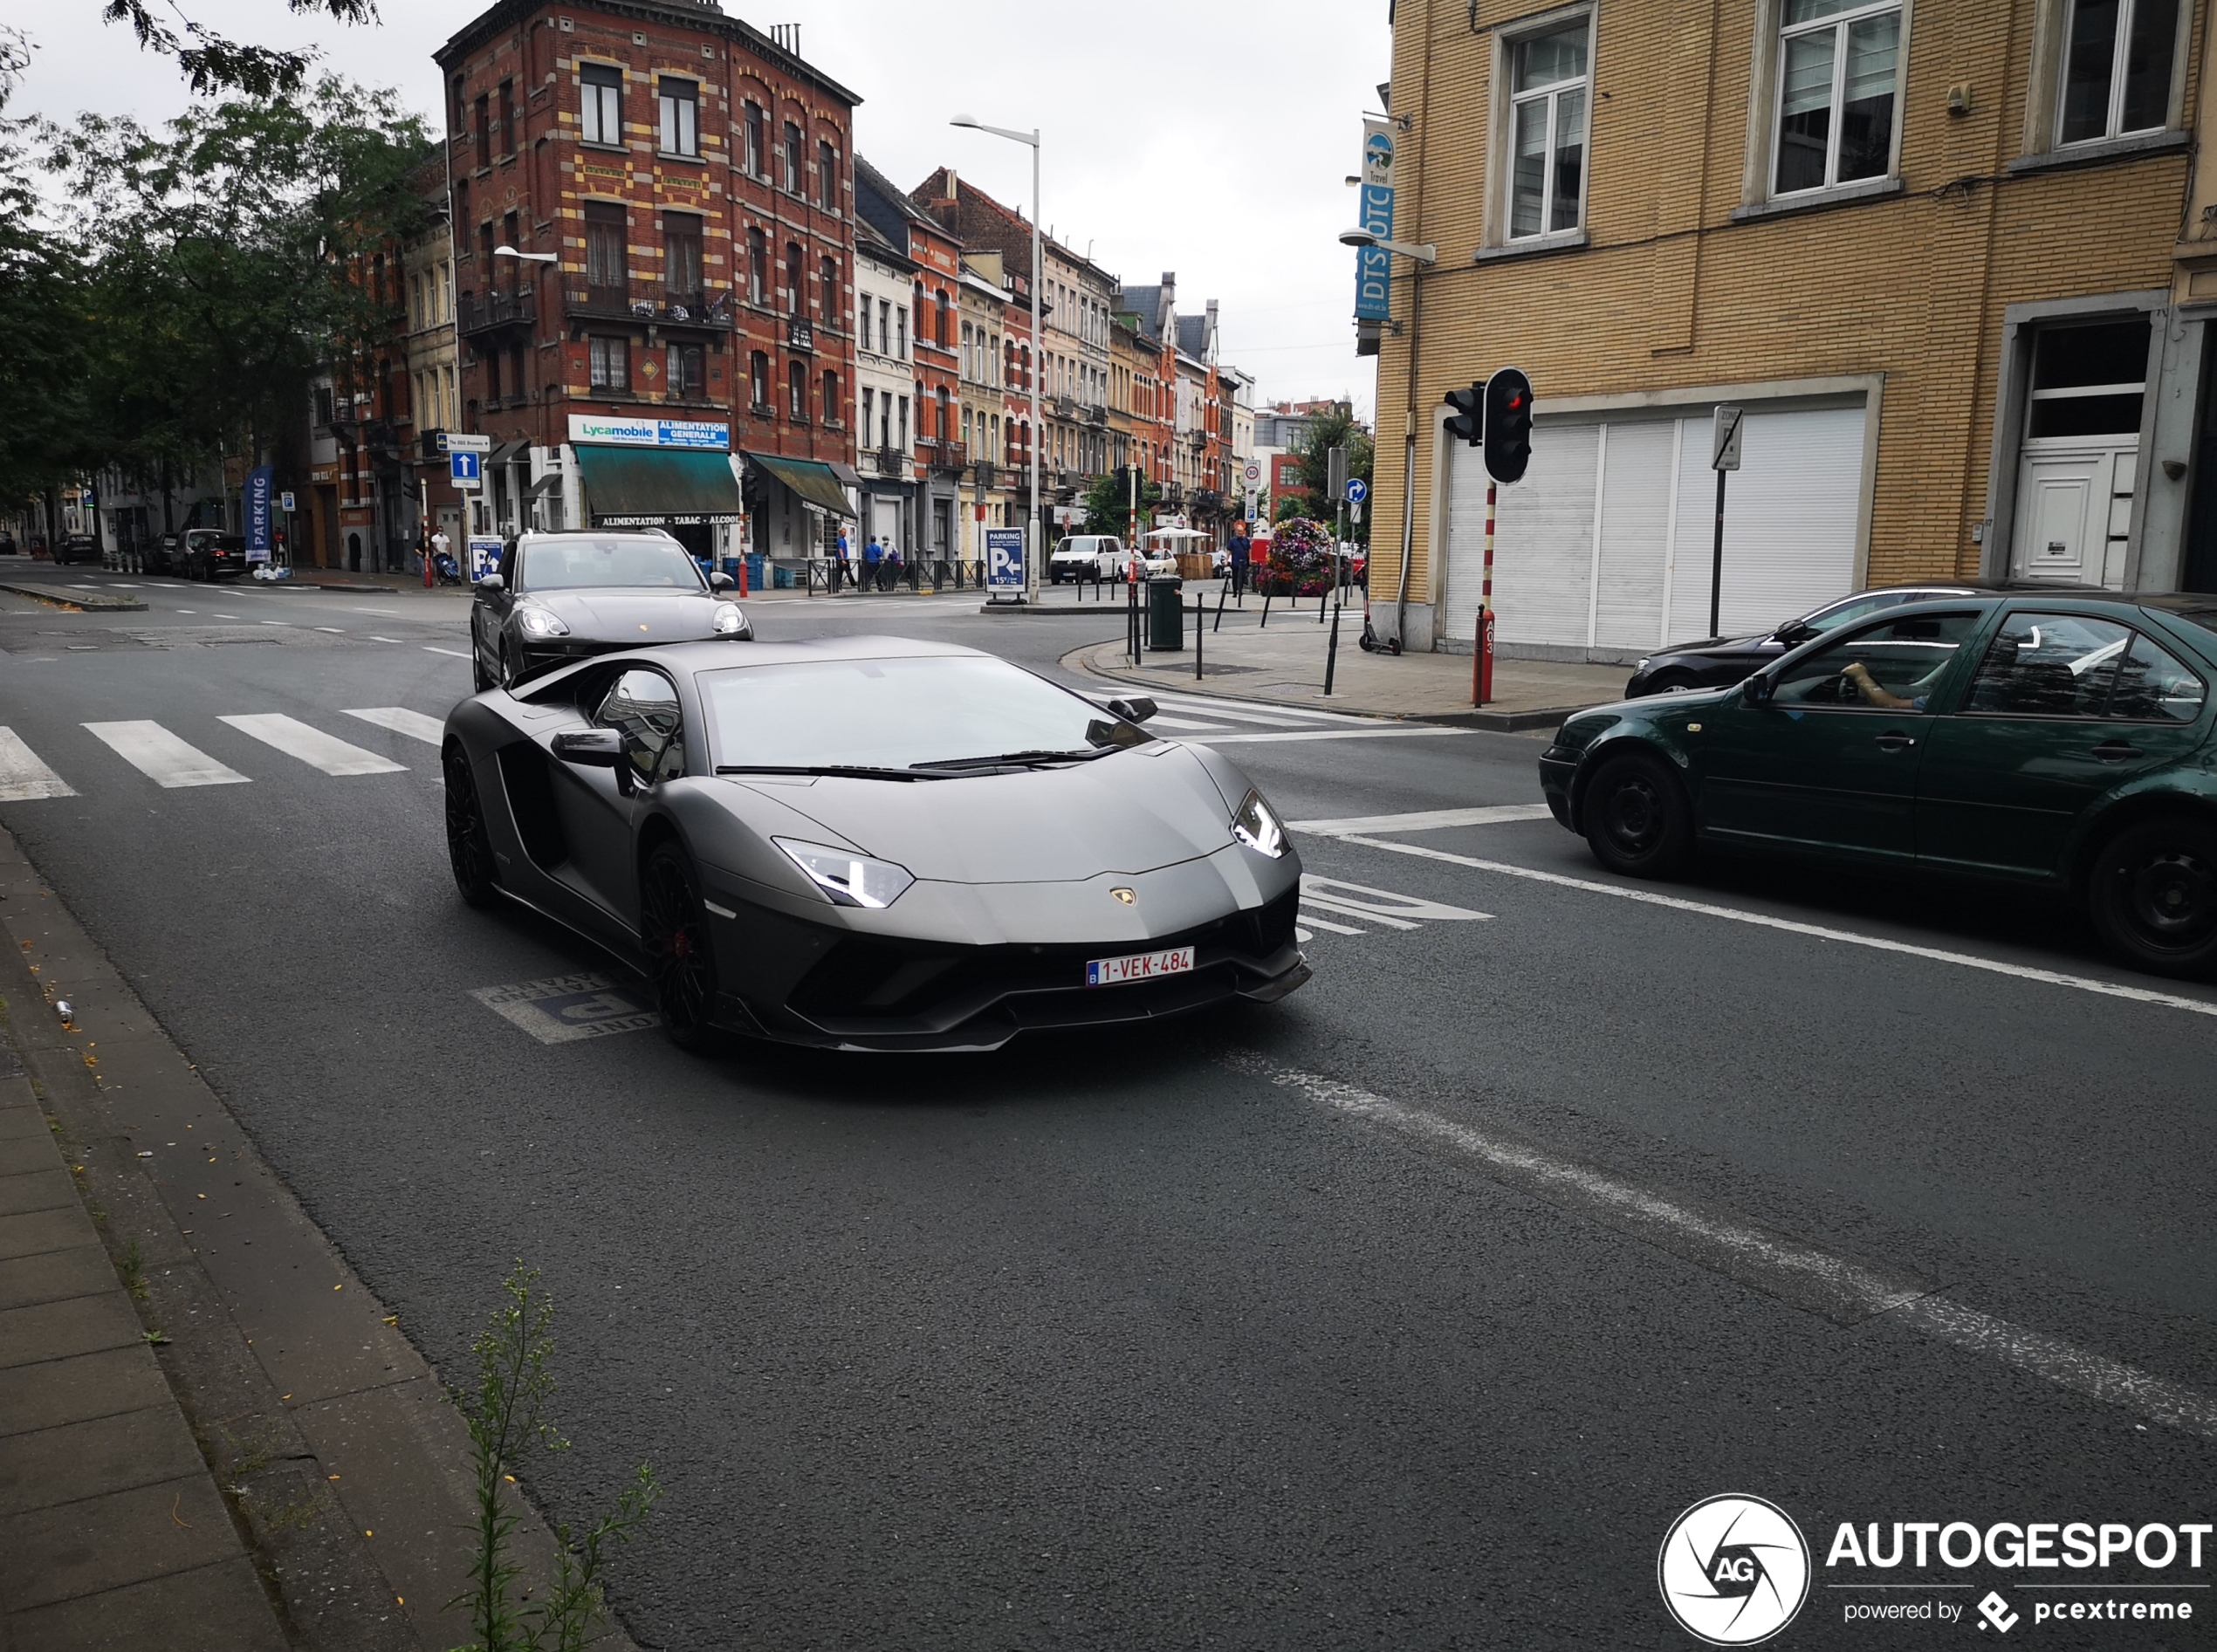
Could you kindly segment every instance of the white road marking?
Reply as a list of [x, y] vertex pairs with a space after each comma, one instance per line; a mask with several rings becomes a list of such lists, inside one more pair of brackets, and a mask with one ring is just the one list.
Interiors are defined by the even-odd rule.
[[1552, 818], [1546, 804], [1513, 805], [1499, 805], [1432, 811], [1392, 815], [1287, 822], [1290, 829], [1323, 836], [1341, 837], [1351, 834], [1420, 832], [1505, 822]]
[[1278, 1066], [1257, 1052], [1236, 1052], [1225, 1057], [1230, 1065], [1338, 1111], [1452, 1149], [1479, 1162], [1505, 1182], [1790, 1300], [1813, 1306], [1845, 1324], [1883, 1316], [1966, 1351], [1984, 1354], [2054, 1385], [2200, 1437], [2217, 1439], [2217, 1399], [2050, 1335], [1936, 1296], [1919, 1282], [1889, 1278], [1872, 1268], [1700, 1210], [1568, 1159], [1309, 1072]]
[[1160, 728], [1184, 731], [1225, 734], [1233, 732], [1232, 729], [1222, 723], [1213, 723], [1192, 721], [1164, 716], [1158, 716], [1150, 719], [1145, 726], [1150, 730]]
[[284, 628], [294, 628], [290, 622], [264, 620], [258, 622], [262, 625]]
[[190, 745], [154, 721], [141, 720], [93, 723], [81, 725], [158, 785], [167, 789], [249, 783], [249, 778]]
[[345, 634], [343, 628], [326, 626], [311, 627], [319, 632], [335, 634]]
[[405, 771], [405, 766], [341, 740], [284, 714], [255, 714], [222, 716], [219, 721], [331, 776], [349, 776]]
[[1220, 735], [1197, 735], [1184, 737], [1195, 742], [1211, 744], [1305, 742], [1339, 740], [1465, 736], [1473, 730], [1451, 727], [1392, 725], [1370, 728], [1342, 729], [1320, 729]]
[[[1300, 922], [1314, 929], [1345, 936], [1358, 936], [1368, 933], [1361, 929], [1342, 924], [1319, 917], [1308, 911], [1305, 904], [1300, 915]], [[1304, 933], [1299, 938], [1305, 940], [1314, 937]]]
[[443, 743], [443, 724], [437, 719], [400, 706], [344, 709], [343, 714], [375, 724], [435, 746]]
[[1488, 921], [1493, 915], [1304, 872], [1301, 882], [1301, 905], [1314, 906], [1403, 930], [1413, 930], [1427, 922]]
[[1524, 880], [1888, 952], [2135, 1002], [2217, 1017], [2217, 1003], [1861, 934], [1552, 873], [1362, 835], [1349, 835], [1341, 840], [1363, 847], [1432, 860]]
[[1295, 726], [1312, 723], [1339, 724], [1362, 724], [1376, 720], [1328, 711], [1243, 702], [1211, 696], [1160, 691], [1150, 695], [1160, 707], [1185, 712], [1209, 715], [1238, 721], [1282, 726]]
[[227, 620], [236, 620], [240, 617], [221, 613], [213, 613], [212, 617]]
[[31, 750], [11, 729], [0, 726], [0, 801], [19, 801], [79, 795]]
[[472, 655], [465, 651], [460, 651], [424, 644], [424, 651], [432, 652], [460, 659], [472, 659]]
[[196, 614], [197, 611], [185, 610], [175, 610], [175, 612], [180, 614]]
[[374, 641], [389, 644], [400, 644], [402, 640], [372, 634], [368, 639]]
[[352, 611], [373, 614], [386, 617], [398, 617], [399, 611], [362, 607]]

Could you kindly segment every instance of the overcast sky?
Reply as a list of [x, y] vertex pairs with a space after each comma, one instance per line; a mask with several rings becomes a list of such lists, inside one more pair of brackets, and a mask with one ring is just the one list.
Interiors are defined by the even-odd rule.
[[[1128, 0], [1115, 5], [1040, 5], [1036, 0], [964, 0], [936, 9], [895, 0], [824, 0], [758, 11], [724, 3], [758, 27], [800, 21], [803, 56], [861, 96], [855, 122], [860, 151], [905, 187], [945, 163], [1010, 204], [1029, 209], [1029, 155], [1022, 147], [945, 125], [954, 113], [1045, 134], [1045, 221], [1059, 236], [1128, 282], [1150, 283], [1174, 270], [1182, 311], [1220, 300], [1223, 357], [1257, 375], [1259, 401], [1343, 394], [1367, 417], [1373, 404], [1373, 367], [1352, 353], [1353, 254], [1334, 238], [1354, 218], [1355, 194], [1342, 182], [1358, 161], [1361, 117], [1386, 74], [1390, 44], [1383, 0], [1345, 6]], [[96, 0], [61, 0], [15, 11], [37, 49], [15, 109], [62, 119], [87, 107], [160, 121], [186, 106], [187, 88], [168, 61], [139, 51], [127, 28], [100, 24]], [[469, 12], [433, 0], [381, 0], [382, 24], [357, 30], [292, 17], [277, 0], [180, 0], [185, 14], [237, 39], [323, 48], [326, 63], [365, 83], [395, 86], [429, 117], [438, 109], [438, 79], [429, 54]]]

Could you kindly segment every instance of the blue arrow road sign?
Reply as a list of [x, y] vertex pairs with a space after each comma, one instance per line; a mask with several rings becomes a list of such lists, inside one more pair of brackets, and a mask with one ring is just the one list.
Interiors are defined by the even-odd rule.
[[1350, 504], [1360, 504], [1367, 498], [1368, 485], [1360, 477], [1349, 477], [1345, 485], [1346, 500]]
[[457, 484], [476, 484], [481, 480], [481, 455], [473, 451], [455, 451], [449, 454], [451, 480]]

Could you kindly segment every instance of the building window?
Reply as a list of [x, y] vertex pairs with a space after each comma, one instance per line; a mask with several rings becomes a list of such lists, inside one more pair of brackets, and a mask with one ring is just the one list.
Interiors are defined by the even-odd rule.
[[598, 293], [622, 296], [628, 291], [626, 250], [626, 212], [621, 205], [588, 201], [584, 209], [586, 229], [586, 272], [587, 287]]
[[800, 194], [801, 155], [802, 134], [798, 125], [788, 122], [784, 125], [780, 159], [780, 186], [788, 193], [797, 195]]
[[937, 341], [941, 348], [951, 352], [955, 346], [954, 326], [950, 295], [943, 290], [938, 292], [937, 299]]
[[750, 100], [745, 106], [744, 117], [745, 169], [748, 175], [758, 178], [765, 177], [767, 170], [765, 113], [760, 106]]
[[837, 259], [827, 256], [821, 260], [820, 269], [820, 313], [822, 325], [833, 326], [844, 312], [840, 299], [840, 270]]
[[2026, 433], [2028, 438], [2137, 435], [2142, 423], [2152, 330], [2146, 318], [2043, 328], [2035, 337]]
[[664, 78], [658, 82], [659, 147], [663, 153], [696, 157], [699, 154], [698, 134], [698, 86], [694, 81]]
[[944, 442], [952, 442], [953, 431], [948, 393], [942, 386], [935, 393], [937, 417], [936, 430], [938, 438]]
[[2066, 28], [2060, 120], [2060, 142], [2072, 144], [2160, 129], [2168, 125], [2179, 10], [2178, 0], [2072, 0]]
[[756, 411], [765, 414], [771, 412], [769, 358], [765, 353], [758, 351], [752, 353], [750, 360], [750, 386], [751, 405]]
[[594, 336], [589, 341], [590, 386], [596, 390], [628, 391], [629, 387], [628, 339], [625, 338]]
[[898, 447], [905, 452], [910, 447], [909, 434], [909, 400], [907, 395], [898, 397]]
[[769, 280], [766, 238], [760, 230], [752, 229], [747, 232], [748, 288], [750, 301], [758, 305], [766, 305]]
[[[500, 245], [520, 250], [519, 214], [511, 210], [504, 214], [501, 224]], [[513, 287], [520, 282], [521, 272], [517, 260], [505, 260], [506, 267], [502, 272], [504, 278], [504, 284]]]
[[909, 353], [908, 330], [908, 312], [905, 306], [896, 309], [896, 347], [894, 353], [897, 359], [905, 359]]
[[704, 394], [705, 384], [705, 350], [702, 345], [671, 343], [666, 348], [666, 391], [670, 396], [697, 399]]
[[703, 289], [703, 254], [702, 220], [689, 215], [666, 214], [663, 221], [665, 284], [668, 299], [670, 304], [697, 307], [700, 303]]
[[827, 425], [840, 422], [842, 410], [838, 374], [834, 370], [826, 369], [821, 374], [820, 388], [822, 420]]
[[314, 423], [319, 427], [328, 427], [333, 423], [334, 416], [334, 398], [332, 387], [327, 385], [318, 385], [314, 390]]
[[581, 70], [580, 136], [584, 142], [614, 146], [623, 142], [621, 110], [622, 71], [612, 66], [587, 64]]
[[491, 159], [490, 98], [482, 94], [474, 100], [472, 114], [476, 164], [480, 167], [489, 166]]
[[805, 313], [806, 299], [804, 286], [803, 251], [799, 243], [789, 243], [786, 250], [786, 299], [787, 307], [792, 313], [798, 315]]
[[880, 353], [892, 355], [891, 306], [889, 300], [880, 299], [877, 305], [878, 330], [878, 349]]
[[1782, 195], [1888, 175], [1892, 158], [1902, 10], [1896, 0], [1875, 5], [1844, 0], [1785, 0], [1781, 22], [1779, 112], [1773, 193]]
[[807, 397], [808, 390], [805, 364], [800, 360], [789, 360], [787, 376], [789, 416], [794, 422], [806, 422], [807, 419]]
[[837, 151], [829, 141], [820, 141], [818, 147], [817, 175], [820, 204], [827, 210], [836, 211], [841, 206], [840, 180]]
[[860, 391], [860, 403], [858, 426], [858, 443], [862, 446], [868, 446], [873, 424], [875, 394], [872, 388], [864, 386]]

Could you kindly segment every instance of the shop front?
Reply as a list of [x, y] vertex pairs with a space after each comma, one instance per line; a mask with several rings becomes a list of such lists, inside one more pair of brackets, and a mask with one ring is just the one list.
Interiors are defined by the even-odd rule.
[[837, 530], [843, 523], [858, 519], [857, 498], [862, 482], [851, 467], [751, 451], [744, 452], [751, 504], [749, 552], [768, 562], [804, 563], [835, 554]]
[[[536, 486], [543, 492], [545, 516], [587, 527], [656, 527], [670, 532], [699, 561], [720, 565], [732, 559], [735, 531], [745, 520], [738, 460], [729, 450], [729, 427], [717, 423], [571, 415], [571, 444], [558, 463], [543, 464]], [[575, 506], [566, 496], [574, 477]]]

